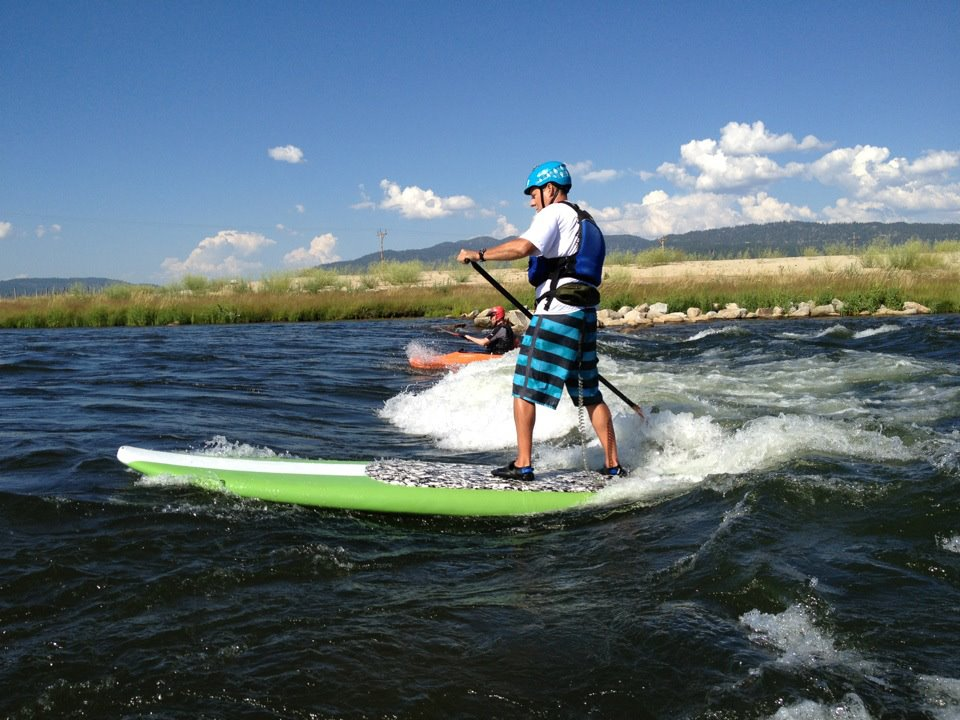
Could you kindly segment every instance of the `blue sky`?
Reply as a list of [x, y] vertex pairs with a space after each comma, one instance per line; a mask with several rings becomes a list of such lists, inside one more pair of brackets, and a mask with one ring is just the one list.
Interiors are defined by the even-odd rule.
[[249, 278], [379, 251], [381, 229], [385, 249], [410, 249], [485, 235], [504, 237], [526, 230], [532, 213], [522, 192], [528, 170], [543, 160], [563, 160], [572, 168], [573, 198], [592, 210], [606, 233], [633, 233], [650, 239], [691, 230], [779, 220], [960, 222], [960, 0], [757, 2], [459, 2], [455, 0], [320, 2], [196, 2], [0, 0], [0, 277], [99, 276], [138, 282], [172, 283], [186, 275]]

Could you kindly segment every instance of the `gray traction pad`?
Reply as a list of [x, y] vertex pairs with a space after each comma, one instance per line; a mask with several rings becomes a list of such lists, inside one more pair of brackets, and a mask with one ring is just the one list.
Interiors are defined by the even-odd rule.
[[383, 460], [370, 463], [364, 470], [370, 477], [386, 483], [409, 486], [439, 488], [527, 491], [578, 492], [597, 492], [607, 484], [599, 473], [585, 470], [553, 470], [535, 473], [535, 480], [531, 482], [499, 478], [492, 475], [490, 467], [481, 465], [401, 460]]

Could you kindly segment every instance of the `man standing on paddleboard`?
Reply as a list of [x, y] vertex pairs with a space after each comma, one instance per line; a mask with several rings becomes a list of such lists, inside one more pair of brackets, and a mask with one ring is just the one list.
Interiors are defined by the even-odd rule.
[[517, 238], [480, 251], [461, 249], [458, 262], [510, 261], [527, 257], [531, 259], [527, 277], [536, 288], [535, 312], [521, 341], [513, 383], [513, 406], [517, 440], [517, 457], [507, 465], [492, 471], [494, 476], [523, 480], [533, 480], [532, 446], [537, 404], [556, 409], [565, 386], [574, 403], [585, 407], [604, 451], [605, 463], [600, 473], [615, 476], [627, 473], [619, 464], [616, 438], [611, 413], [600, 392], [596, 347], [597, 322], [596, 313], [604, 253], [602, 235], [589, 216], [566, 199], [573, 184], [567, 167], [562, 162], [550, 161], [536, 166], [530, 173], [524, 191], [536, 213], [529, 229]]

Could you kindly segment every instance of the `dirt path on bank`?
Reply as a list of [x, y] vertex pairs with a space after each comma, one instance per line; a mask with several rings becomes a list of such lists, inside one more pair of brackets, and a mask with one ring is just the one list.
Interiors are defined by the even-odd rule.
[[856, 256], [814, 256], [806, 257], [719, 260], [707, 261], [687, 261], [645, 268], [630, 268], [631, 275], [634, 280], [657, 279], [670, 279], [684, 277], [744, 277], [778, 275], [793, 275], [820, 272], [861, 271], [863, 267], [860, 258]]
[[[616, 278], [621, 272], [628, 272], [631, 282], [687, 278], [734, 277], [757, 277], [783, 275], [800, 275], [812, 272], [831, 273], [845, 271], [864, 271], [860, 257], [849, 255], [825, 256], [697, 261], [685, 261], [649, 267], [621, 266], [605, 266], [605, 272]], [[501, 283], [524, 282], [526, 274], [524, 270], [498, 269], [491, 267], [490, 271]], [[426, 286], [440, 285], [455, 282], [448, 271], [424, 272], [420, 284]], [[487, 282], [476, 272], [467, 282], [480, 283]]]

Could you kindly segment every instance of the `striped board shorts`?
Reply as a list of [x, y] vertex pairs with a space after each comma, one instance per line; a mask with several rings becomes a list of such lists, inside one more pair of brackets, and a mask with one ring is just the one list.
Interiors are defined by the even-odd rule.
[[595, 405], [603, 401], [599, 388], [596, 347], [597, 325], [595, 308], [586, 308], [569, 314], [559, 315], [534, 315], [521, 341], [513, 382], [513, 397], [553, 408], [558, 406], [565, 385], [574, 404], [580, 403], [581, 386], [584, 406]]

